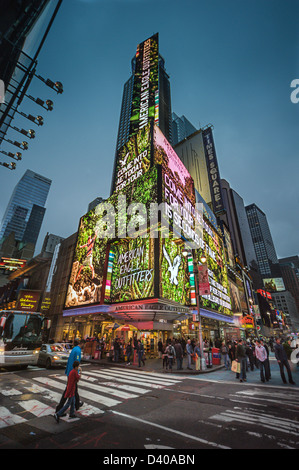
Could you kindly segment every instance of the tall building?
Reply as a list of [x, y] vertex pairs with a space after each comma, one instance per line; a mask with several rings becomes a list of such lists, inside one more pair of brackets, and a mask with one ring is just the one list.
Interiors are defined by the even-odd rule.
[[229, 229], [231, 237], [233, 249], [235, 257], [239, 259], [243, 266], [248, 268], [254, 284], [255, 289], [264, 287], [259, 272], [257, 260], [248, 221], [243, 199], [236, 191], [231, 188], [229, 183], [225, 179], [221, 179], [223, 199], [226, 212], [221, 218], [225, 223]]
[[[155, 114], [155, 122], [169, 142], [172, 143], [172, 123], [171, 100], [171, 96], [169, 76], [166, 71], [164, 58], [159, 53], [158, 58], [158, 66], [157, 70], [158, 76], [158, 89], [155, 91], [153, 111]], [[119, 124], [117, 137], [116, 154], [122, 146], [127, 143], [132, 134], [132, 121], [134, 124], [134, 91], [139, 86], [140, 76], [138, 72], [138, 61], [140, 57], [140, 52], [137, 48], [137, 51], [131, 62], [132, 75], [124, 85]], [[115, 159], [112, 182], [111, 189], [111, 195], [115, 189], [114, 185], [117, 155]], [[158, 46], [158, 35], [154, 35], [155, 38]]]
[[30, 170], [27, 170], [14, 189], [3, 218], [0, 231], [0, 243], [2, 244], [5, 239], [14, 231], [16, 241], [35, 244], [38, 238], [45, 211], [45, 205], [52, 181], [49, 179]]
[[192, 134], [197, 131], [197, 130], [185, 116], [183, 115], [180, 117], [178, 116], [174, 113], [172, 113], [172, 144], [175, 145], [183, 140]]
[[245, 207], [253, 243], [260, 272], [263, 278], [281, 278], [281, 272], [270, 230], [265, 213], [255, 204], [252, 204]]

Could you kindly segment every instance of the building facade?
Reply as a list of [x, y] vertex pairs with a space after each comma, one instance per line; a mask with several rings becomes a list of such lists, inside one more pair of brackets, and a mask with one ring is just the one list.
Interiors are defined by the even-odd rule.
[[192, 134], [197, 131], [197, 130], [185, 116], [183, 115], [180, 117], [178, 116], [174, 113], [172, 113], [172, 142], [173, 146], [184, 140], [184, 139], [188, 137]]
[[260, 272], [263, 278], [281, 278], [281, 273], [275, 248], [272, 238], [266, 215], [256, 204], [252, 204], [245, 207], [256, 257]]
[[52, 181], [49, 179], [30, 170], [27, 170], [14, 189], [3, 218], [0, 231], [0, 244], [14, 231], [16, 241], [22, 242], [36, 244], [44, 216], [46, 202]]

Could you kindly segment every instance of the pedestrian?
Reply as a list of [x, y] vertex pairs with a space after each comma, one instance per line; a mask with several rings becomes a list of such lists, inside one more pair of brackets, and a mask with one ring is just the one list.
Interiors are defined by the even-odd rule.
[[248, 358], [250, 367], [252, 372], [254, 369], [254, 352], [253, 347], [251, 342], [248, 342], [246, 346], [246, 354]]
[[246, 355], [246, 350], [242, 339], [240, 339], [237, 346], [236, 355], [236, 359], [240, 364], [240, 374], [238, 374], [240, 378], [240, 382], [247, 382], [246, 369], [247, 360]]
[[267, 358], [266, 361], [265, 366], [267, 373], [268, 378], [271, 379], [271, 371], [270, 367], [269, 352], [269, 348], [267, 344], [267, 343], [262, 340], [259, 341], [261, 341], [261, 345], [264, 346], [265, 349], [267, 354]]
[[[168, 362], [168, 366], [171, 372], [172, 372], [173, 358], [174, 360], [175, 354], [175, 349], [173, 345], [172, 345], [170, 341], [169, 342], [166, 348], [165, 353], [167, 354]], [[166, 369], [167, 371], [167, 368]]]
[[159, 357], [161, 360], [162, 356], [163, 348], [163, 344], [161, 340], [161, 338], [158, 343], [158, 351]]
[[191, 340], [189, 338], [187, 341], [186, 349], [188, 360], [188, 364], [187, 369], [192, 370], [193, 370], [191, 366], [192, 365], [192, 361], [193, 349], [191, 344]]
[[234, 345], [230, 342], [229, 341], [228, 348], [228, 354], [231, 364], [235, 359], [235, 350]]
[[223, 340], [220, 350], [222, 358], [223, 356], [224, 363], [226, 370], [229, 370], [230, 366], [228, 350], [228, 348]]
[[293, 385], [295, 385], [292, 375], [286, 352], [284, 348], [281, 344], [281, 341], [279, 337], [278, 337], [275, 342], [274, 347], [275, 356], [279, 365], [280, 371], [281, 376], [283, 383], [287, 383], [284, 372], [284, 367], [286, 368], [288, 375], [289, 383]]
[[162, 353], [163, 365], [162, 363], [163, 369], [165, 368], [167, 371], [168, 369], [168, 357], [166, 351], [166, 346], [164, 343]]
[[114, 352], [114, 362], [116, 362], [116, 364], [119, 360], [120, 352], [120, 346], [118, 336], [116, 336], [116, 337], [113, 344]]
[[260, 370], [260, 377], [262, 382], [265, 382], [265, 379], [268, 383], [269, 379], [268, 372], [266, 364], [267, 358], [267, 354], [266, 350], [263, 345], [262, 345], [260, 340], [256, 340], [255, 354], [258, 361], [258, 365]]
[[183, 366], [182, 368], [183, 362], [183, 350], [182, 346], [180, 342], [176, 340], [174, 347], [175, 349], [177, 364], [177, 370], [183, 370]]
[[[65, 374], [66, 374], [68, 378], [71, 371], [72, 371], [74, 362], [76, 361], [81, 362], [81, 353], [83, 348], [84, 350], [85, 341], [83, 340], [75, 339], [74, 342], [74, 346], [68, 358], [67, 366], [66, 367]], [[83, 406], [83, 402], [80, 401], [80, 399], [77, 386], [76, 385], [75, 396], [75, 407], [77, 412], [79, 408]], [[60, 410], [64, 405], [66, 401], [65, 395], [66, 389], [65, 389], [62, 395], [60, 402], [57, 406], [56, 409], [56, 413], [60, 411]]]
[[127, 345], [126, 349], [127, 361], [127, 365], [130, 365], [131, 356], [133, 351], [132, 345], [132, 341], [130, 340]]
[[139, 367], [141, 367], [141, 362], [143, 362], [143, 366], [145, 366], [144, 355], [144, 348], [143, 344], [140, 339], [139, 339], [137, 343], [137, 351], [138, 357]]
[[199, 342], [198, 341], [195, 345], [194, 351], [195, 359], [196, 370], [200, 370], [201, 353], [200, 346]]
[[69, 418], [76, 418], [75, 411], [76, 392], [77, 384], [81, 377], [81, 367], [79, 370], [79, 365], [80, 365], [79, 361], [74, 361], [73, 368], [69, 374], [68, 379], [67, 387], [64, 396], [67, 401], [65, 405], [57, 412], [53, 416], [58, 424], [60, 417], [64, 415], [68, 408], [70, 407], [70, 411]]

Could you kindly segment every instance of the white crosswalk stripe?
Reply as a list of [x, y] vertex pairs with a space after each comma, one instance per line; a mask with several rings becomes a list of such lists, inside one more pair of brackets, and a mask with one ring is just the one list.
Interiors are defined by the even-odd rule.
[[[180, 379], [167, 377], [161, 374], [118, 368], [98, 368], [90, 371], [85, 369], [79, 384], [79, 395], [84, 404], [76, 413], [78, 417], [83, 417], [101, 414], [105, 412], [97, 406], [110, 408], [118, 405], [127, 400], [134, 399], [144, 395], [154, 389], [162, 389], [180, 383]], [[22, 379], [17, 382], [11, 382], [11, 386], [0, 387], [0, 394], [7, 398], [16, 397], [11, 411], [4, 406], [0, 407], [0, 428], [27, 422], [34, 417], [42, 417], [53, 415], [67, 384], [67, 376], [63, 373], [56, 373], [46, 376], [36, 376], [29, 380]], [[62, 419], [68, 422], [68, 417]], [[36, 398], [31, 397], [36, 394]]]
[[[236, 405], [233, 409], [226, 410], [218, 414], [213, 415], [209, 419], [225, 423], [238, 422], [244, 423], [250, 425], [259, 426], [263, 428], [272, 430], [274, 432], [281, 432], [288, 435], [298, 436], [299, 430], [299, 423], [292, 419], [282, 418], [269, 413], [263, 409], [242, 408]], [[258, 405], [255, 400], [260, 400], [263, 402], [270, 402], [279, 405], [283, 402], [287, 406], [293, 406], [297, 408], [298, 398], [299, 395], [290, 393], [287, 395], [281, 393], [277, 391], [266, 391], [258, 389], [246, 389], [230, 395], [231, 396], [241, 398], [246, 397], [247, 401], [245, 402], [239, 401], [239, 403], [246, 403], [252, 405], [250, 406]]]

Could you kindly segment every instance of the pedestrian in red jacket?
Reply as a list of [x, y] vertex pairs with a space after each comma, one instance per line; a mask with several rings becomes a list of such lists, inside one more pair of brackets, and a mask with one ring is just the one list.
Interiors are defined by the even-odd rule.
[[70, 413], [69, 418], [76, 418], [75, 411], [75, 401], [76, 385], [81, 377], [81, 367], [79, 370], [79, 362], [74, 360], [73, 367], [68, 377], [68, 381], [66, 391], [63, 397], [69, 399], [64, 406], [58, 412], [53, 415], [57, 423], [59, 423], [59, 418], [64, 414], [66, 410], [70, 407]]

